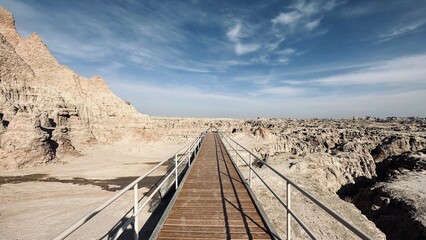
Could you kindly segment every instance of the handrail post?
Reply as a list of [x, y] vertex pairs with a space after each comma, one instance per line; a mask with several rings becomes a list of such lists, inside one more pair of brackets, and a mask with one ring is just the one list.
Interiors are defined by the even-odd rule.
[[177, 154], [175, 154], [175, 188], [177, 191], [178, 187], [178, 165]]
[[237, 167], [238, 167], [239, 160], [238, 157], [238, 145], [236, 142], [235, 147], [235, 159]]
[[188, 165], [190, 168], [191, 164], [191, 154], [192, 156], [191, 152], [191, 148], [189, 145], [188, 150]]
[[134, 214], [134, 240], [138, 240], [139, 238], [139, 221], [138, 214], [139, 216], [139, 211], [138, 206], [139, 208], [138, 190], [138, 184], [137, 182], [134, 186], [134, 211], [133, 216]]
[[291, 238], [291, 213], [290, 215], [291, 207], [291, 186], [289, 182], [287, 181], [286, 185], [287, 191], [287, 225], [287, 240], [290, 240]]
[[252, 156], [249, 152], [249, 185], [251, 189], [252, 187]]

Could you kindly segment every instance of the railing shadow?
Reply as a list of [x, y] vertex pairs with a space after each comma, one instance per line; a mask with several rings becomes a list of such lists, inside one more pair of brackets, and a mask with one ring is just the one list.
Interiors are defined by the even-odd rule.
[[[139, 239], [144, 240], [149, 240], [151, 236], [160, 220], [172, 198], [175, 192], [175, 190], [173, 187], [161, 200], [155, 208], [146, 222], [143, 226], [139, 233]], [[129, 236], [133, 238], [133, 234]], [[133, 239], [131, 238], [125, 238], [128, 239]]]
[[219, 179], [219, 183], [220, 187], [221, 195], [223, 210], [225, 225], [227, 239], [230, 239], [231, 237], [229, 223], [228, 217], [226, 209], [226, 204], [225, 200], [223, 184], [220, 167], [220, 163], [219, 154], [218, 154], [220, 150], [218, 148], [218, 143], [215, 137], [215, 148], [216, 152], [217, 170]]
[[[244, 213], [243, 214], [243, 209], [242, 204], [240, 200], [240, 196], [239, 196], [235, 185], [234, 180], [231, 176], [230, 167], [234, 167], [233, 165], [229, 166], [227, 165], [231, 163], [229, 158], [226, 162], [226, 157], [230, 158], [224, 150], [224, 146], [221, 144], [220, 140], [216, 134], [215, 136], [215, 140], [217, 146], [218, 144], [221, 158], [225, 167], [226, 172], [232, 187], [233, 192], [236, 199], [237, 206], [237, 210], [238, 209], [242, 211], [239, 211], [240, 215], [242, 218], [244, 226], [248, 239], [253, 239], [250, 229], [248, 225], [247, 219]], [[219, 159], [219, 154], [217, 156]]]
[[[144, 224], [141, 230], [140, 229], [139, 239], [149, 239], [152, 233], [155, 228], [175, 191], [174, 188], [170, 188], [170, 186], [166, 186], [163, 191], [158, 191], [156, 195], [150, 202], [150, 207], [149, 211], [153, 213]], [[133, 207], [131, 207], [117, 222], [108, 232], [99, 239], [113, 239], [123, 224], [127, 222], [130, 218], [133, 212]], [[141, 199], [139, 199], [139, 203], [143, 201], [146, 197], [150, 195], [158, 185], [165, 177], [165, 175], [163, 176], [152, 177], [156, 178], [156, 182], [152, 185], [152, 180], [144, 184], [145, 181], [141, 181], [139, 186], [143, 186], [147, 187], [147, 184], [151, 183], [148, 191], [144, 193]], [[119, 237], [120, 240], [133, 239], [134, 231], [132, 227], [124, 230]]]

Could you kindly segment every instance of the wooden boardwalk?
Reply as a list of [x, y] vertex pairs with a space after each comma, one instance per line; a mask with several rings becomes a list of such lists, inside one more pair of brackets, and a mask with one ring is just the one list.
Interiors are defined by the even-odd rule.
[[217, 134], [211, 133], [207, 133], [205, 140], [197, 158], [192, 167], [165, 221], [158, 234], [157, 239], [272, 239], [269, 231], [240, 177], [226, 152], [224, 147]]

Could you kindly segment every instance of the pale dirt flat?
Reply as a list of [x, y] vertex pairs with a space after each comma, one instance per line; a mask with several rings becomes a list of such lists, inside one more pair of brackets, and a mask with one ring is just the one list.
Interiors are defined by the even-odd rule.
[[390, 193], [392, 197], [402, 199], [409, 204], [416, 210], [415, 219], [420, 222], [422, 222], [425, 226], [426, 224], [426, 171], [419, 172], [410, 172], [404, 175], [399, 176], [398, 178], [389, 183], [381, 183], [385, 187], [385, 191]]
[[[122, 142], [112, 145], [99, 145], [92, 147], [85, 147], [82, 151], [83, 156], [77, 157], [63, 157], [59, 163], [53, 163], [32, 168], [9, 170], [1, 170], [0, 175], [2, 179], [34, 174], [43, 174], [40, 181], [26, 181], [0, 184], [0, 239], [51, 239], [116, 193], [115, 191], [106, 191], [95, 184], [91, 184], [91, 180], [96, 179], [98, 183], [105, 179], [110, 179], [109, 183], [114, 184], [114, 179], [126, 177], [137, 177], [142, 175], [161, 161], [173, 155], [180, 148], [187, 142], [152, 142], [138, 145], [127, 142]], [[132, 207], [133, 199], [133, 191], [127, 193], [92, 220], [85, 226], [72, 235], [70, 239], [98, 239], [106, 234], [111, 227]], [[159, 176], [163, 175], [167, 165], [154, 172], [151, 176]], [[63, 184], [62, 180], [71, 180], [75, 178], [88, 179], [84, 183], [69, 181]], [[149, 215], [146, 208], [141, 216], [140, 227]], [[140, 195], [147, 191], [147, 187], [143, 187], [138, 190]], [[124, 186], [131, 182], [133, 178], [129, 178], [128, 183], [118, 182]], [[55, 179], [51, 181], [41, 181], [49, 177]]]

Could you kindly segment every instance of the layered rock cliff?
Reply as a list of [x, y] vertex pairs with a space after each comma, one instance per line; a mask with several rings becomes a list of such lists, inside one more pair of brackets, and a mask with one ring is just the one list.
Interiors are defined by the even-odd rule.
[[147, 116], [139, 113], [128, 103], [115, 96], [100, 77], [95, 77], [88, 79], [79, 76], [67, 67], [57, 62], [39, 36], [34, 33], [27, 38], [21, 38], [16, 29], [13, 15], [1, 6], [0, 9], [0, 166], [4, 168], [17, 167], [48, 162], [62, 154], [76, 154], [74, 143], [82, 143], [111, 142], [119, 140], [124, 136], [139, 134], [147, 120]]

